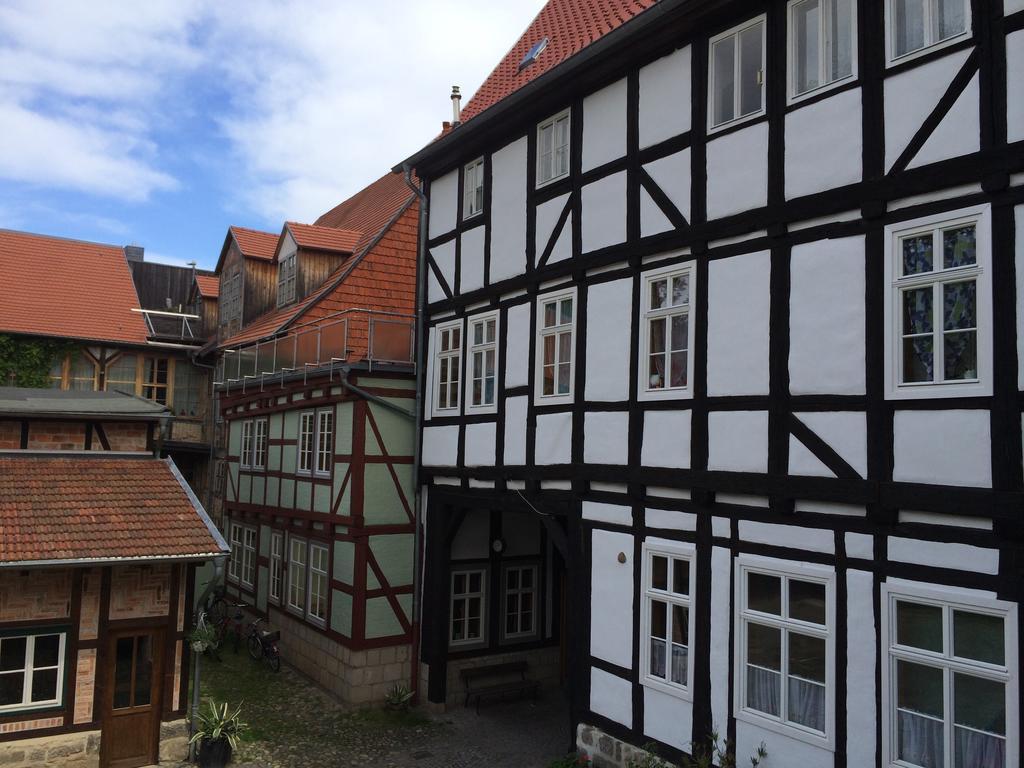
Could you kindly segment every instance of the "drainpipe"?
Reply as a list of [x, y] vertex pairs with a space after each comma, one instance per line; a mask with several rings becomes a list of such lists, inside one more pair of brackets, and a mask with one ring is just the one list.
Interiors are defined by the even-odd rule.
[[412, 412], [401, 407], [393, 403], [382, 397], [373, 394], [353, 384], [348, 380], [348, 376], [350, 369], [346, 367], [342, 372], [342, 376], [340, 380], [341, 385], [361, 398], [379, 405], [411, 420], [416, 420], [416, 415]]
[[403, 163], [403, 169], [406, 184], [419, 199], [418, 247], [416, 276], [417, 282], [415, 320], [416, 376], [414, 449], [413, 462], [414, 508], [414, 568], [412, 633], [411, 684], [414, 700], [418, 698], [419, 688], [419, 669], [421, 597], [422, 583], [422, 503], [419, 476], [421, 445], [423, 404], [422, 400], [425, 351], [423, 347], [424, 311], [427, 272], [425, 243], [428, 207], [426, 195], [412, 180], [412, 170], [408, 163]]

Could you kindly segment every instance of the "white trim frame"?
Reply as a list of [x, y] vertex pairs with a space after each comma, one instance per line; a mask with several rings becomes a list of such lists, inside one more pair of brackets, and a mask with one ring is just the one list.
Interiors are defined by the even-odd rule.
[[829, 38], [828, 31], [832, 11], [824, 12], [825, 4], [830, 8], [840, 0], [819, 0], [819, 53], [818, 68], [820, 85], [799, 93], [796, 92], [797, 37], [795, 33], [794, 14], [796, 6], [809, 0], [789, 0], [787, 7], [787, 104], [792, 105], [856, 80], [859, 75], [858, 46], [858, 0], [850, 0], [852, 16], [851, 21], [851, 73], [824, 83], [827, 57], [827, 53], [836, 43]]
[[[319, 478], [329, 477], [332, 473], [334, 457], [335, 423], [335, 410], [333, 406], [316, 410], [315, 449], [314, 453], [315, 459], [312, 473]], [[324, 432], [326, 432], [326, 444], [324, 440]], [[325, 416], [328, 423], [325, 429]]]
[[[329, 603], [331, 595], [330, 576], [330, 547], [322, 542], [311, 540], [308, 542], [306, 576], [306, 605], [305, 616], [309, 622], [322, 627], [326, 626], [329, 610]], [[314, 574], [323, 575], [323, 592], [320, 596], [323, 602], [323, 617], [313, 614], [313, 584]], [[322, 550], [324, 569], [314, 567], [314, 550]]]
[[[484, 158], [482, 156], [463, 166], [463, 202], [462, 219], [465, 221], [476, 217], [483, 213], [483, 201], [485, 197], [484, 184]], [[480, 189], [480, 197], [479, 208], [476, 204], [476, 190]], [[470, 180], [474, 181], [474, 186], [470, 187]]]
[[[316, 410], [306, 410], [299, 413], [297, 442], [296, 447], [297, 452], [296, 463], [296, 475], [311, 476], [315, 465], [316, 443]], [[304, 437], [307, 433], [309, 437], [308, 451], [304, 443]], [[304, 466], [303, 458], [306, 458], [308, 466]], [[307, 427], [307, 418], [308, 420], [308, 431]]]
[[[464, 398], [466, 414], [492, 414], [497, 412], [499, 373], [500, 312], [493, 311], [469, 317], [466, 322], [465, 336], [463, 340], [466, 360], [465, 373], [465, 391]], [[493, 351], [493, 378], [492, 403], [473, 404], [474, 366], [475, 355], [482, 355], [485, 364], [487, 350]], [[474, 343], [474, 333], [476, 324], [484, 324], [484, 341], [479, 344]], [[492, 321], [494, 325], [494, 340], [490, 342], [486, 341], [486, 324]], [[487, 379], [486, 371], [482, 380], [482, 392]]]
[[[578, 356], [576, 348], [577, 340], [577, 314], [578, 310], [577, 289], [574, 285], [569, 289], [537, 296], [533, 304], [536, 329], [534, 367], [534, 399], [536, 405], [553, 404], [570, 404], [574, 402], [575, 372]], [[568, 393], [557, 394], [558, 366], [564, 362], [558, 356], [559, 344], [556, 338], [567, 330], [570, 334], [569, 380]], [[544, 375], [544, 338], [551, 335], [556, 337], [555, 349], [556, 357], [554, 377], [555, 393], [547, 395], [543, 394]], [[556, 303], [556, 321], [559, 321], [560, 303], [564, 299], [571, 299], [571, 319], [569, 323], [559, 323], [548, 328], [543, 327], [544, 306], [552, 302]]]
[[[463, 355], [466, 344], [464, 323], [462, 319], [437, 324], [433, 329], [434, 346], [432, 361], [434, 371], [432, 378], [431, 414], [436, 417], [462, 415], [462, 397]], [[458, 379], [453, 383], [449, 377], [447, 384], [449, 396], [453, 390], [458, 401], [454, 406], [440, 407], [441, 381], [441, 359], [449, 360], [448, 369], [450, 377], [453, 364]], [[459, 331], [459, 344], [457, 349], [452, 345], [449, 350], [441, 351], [441, 336], [456, 329]]]
[[254, 453], [254, 423], [253, 419], [247, 419], [241, 422], [240, 454], [239, 459], [239, 465], [241, 469], [251, 469]]
[[897, 56], [894, 49], [896, 41], [894, 3], [898, 0], [885, 0], [885, 42], [886, 68], [891, 67], [927, 54], [939, 49], [953, 45], [973, 35], [973, 17], [970, 0], [963, 0], [965, 16], [965, 30], [944, 40], [930, 41], [932, 25], [932, 7], [940, 0], [924, 0], [924, 29], [926, 42], [923, 47]]
[[[642, 565], [640, 593], [641, 609], [640, 635], [638, 639], [640, 654], [640, 682], [642, 686], [660, 691], [687, 701], [692, 701], [695, 654], [693, 648], [695, 625], [695, 574], [696, 548], [691, 543], [648, 538], [642, 543]], [[649, 674], [650, 664], [650, 606], [652, 598], [670, 604], [686, 606], [688, 612], [687, 683], [683, 685]], [[656, 590], [651, 586], [653, 556], [662, 556], [672, 560], [686, 562], [689, 570], [689, 595], [684, 597], [675, 593]], [[671, 653], [666, 652], [666, 665], [670, 664]]]
[[[993, 375], [992, 344], [991, 226], [990, 205], [986, 204], [947, 212], [887, 226], [885, 230], [885, 246], [884, 263], [887, 295], [884, 301], [886, 399], [892, 400], [952, 397], [991, 396]], [[932, 285], [938, 282], [954, 282], [969, 274], [976, 279], [976, 316], [977, 380], [901, 384], [902, 356], [902, 311], [900, 303], [902, 289], [919, 284]], [[974, 222], [976, 229], [976, 267], [937, 270], [906, 278], [900, 278], [901, 258], [899, 243], [902, 238], [956, 227]], [[933, 350], [933, 366], [944, 365], [941, 348]], [[942, 254], [940, 250], [933, 250], [933, 258], [941, 265]], [[941, 312], [941, 305], [932, 312]], [[941, 327], [934, 330], [941, 335]]]
[[[835, 696], [836, 576], [833, 568], [815, 564], [742, 554], [734, 560], [734, 678], [735, 682], [734, 713], [736, 719], [830, 751], [835, 751]], [[745, 707], [746, 675], [747, 619], [757, 623], [824, 639], [826, 651], [825, 670], [825, 733], [782, 719], [786, 697], [788, 660], [787, 645], [783, 640], [780, 650], [780, 718]], [[825, 626], [788, 618], [788, 579], [822, 583], [825, 587]], [[782, 616], [747, 610], [747, 590], [746, 575], [749, 571], [781, 578]]]
[[[539, 189], [569, 176], [571, 171], [572, 126], [570, 109], [567, 108], [536, 124], [536, 181], [535, 188]], [[566, 166], [564, 171], [555, 173], [555, 160], [557, 156], [559, 147], [553, 133], [552, 140], [552, 166], [553, 176], [542, 180], [541, 173], [542, 154], [541, 149], [541, 131], [548, 126], [553, 128], [564, 118], [567, 124], [565, 150]]]
[[[469, 648], [486, 645], [488, 641], [488, 595], [489, 591], [488, 576], [488, 567], [481, 565], [476, 566], [456, 567], [451, 568], [451, 577], [449, 583], [449, 613], [447, 627], [448, 647], [453, 648]], [[459, 594], [458, 599], [467, 601], [473, 597], [478, 597], [480, 601], [480, 637], [467, 638], [457, 640], [453, 639], [454, 606], [456, 599], [454, 589], [456, 575], [464, 575], [466, 579], [467, 591]], [[468, 592], [470, 577], [475, 574], [479, 574], [481, 578], [480, 588], [479, 592]], [[468, 635], [468, 613], [466, 621]]]
[[[286, 592], [284, 603], [286, 610], [293, 614], [304, 618], [308, 596], [309, 544], [307, 539], [290, 535], [287, 539], [287, 569]], [[303, 555], [301, 579], [297, 579], [296, 569], [293, 565], [294, 561], [293, 554], [299, 550]], [[295, 604], [292, 599], [292, 586], [300, 582], [304, 592], [299, 597], [302, 605]]]
[[[767, 14], [762, 14], [709, 38], [708, 48], [707, 134], [713, 134], [736, 125], [752, 121], [766, 114], [767, 106], [767, 93], [766, 89], [767, 77], [767, 39], [766, 35], [767, 21]], [[738, 45], [739, 35], [748, 29], [759, 25], [761, 29], [761, 50], [760, 85], [761, 105], [760, 109], [745, 115], [737, 115], [741, 101], [740, 78], [740, 69], [741, 57]], [[733, 104], [735, 112], [731, 119], [716, 124], [714, 115], [715, 97], [714, 45], [734, 35], [737, 41], [734, 50], [733, 72], [734, 82]]]
[[[892, 683], [893, 679], [892, 666], [897, 658], [926, 661], [927, 651], [903, 654], [890, 635], [894, 627], [895, 604], [898, 599], [943, 607], [945, 649], [951, 649], [951, 639], [946, 615], [948, 611], [959, 608], [967, 611], [1001, 616], [1004, 620], [1005, 663], [1003, 667], [991, 666], [991, 679], [998, 679], [1006, 684], [1006, 760], [1004, 768], [1021, 768], [1018, 701], [1019, 679], [1019, 664], [1017, 604], [996, 599], [989, 592], [906, 581], [902, 579], [882, 584], [880, 593], [881, 681], [881, 697], [882, 765], [888, 768], [918, 768], [894, 758], [896, 709], [893, 705]], [[984, 678], [984, 663], [975, 662], [978, 666], [957, 664], [950, 653], [933, 655], [937, 664], [957, 669]], [[944, 708], [949, 717], [953, 703], [946, 685]], [[945, 752], [948, 766], [953, 766], [952, 755], [947, 741]]]
[[267, 461], [268, 449], [269, 422], [267, 417], [258, 418], [253, 421], [253, 444], [251, 470], [265, 470]]
[[[641, 273], [644, 282], [641, 293], [641, 303], [639, 330], [640, 355], [637, 374], [638, 380], [637, 399], [641, 401], [650, 401], [676, 399], [693, 399], [693, 370], [695, 335], [695, 327], [693, 311], [695, 304], [697, 277], [696, 263], [692, 260], [683, 263], [659, 268]], [[650, 353], [650, 320], [656, 317], [671, 317], [684, 311], [687, 315], [687, 346], [686, 385], [682, 387], [673, 387], [651, 388], [648, 365]], [[650, 309], [651, 288], [654, 281], [686, 275], [689, 283], [689, 299], [687, 304], [655, 310]], [[666, 346], [669, 339], [666, 335]]]
[[[23, 674], [22, 700], [18, 703], [0, 706], [0, 714], [17, 713], [43, 709], [52, 709], [63, 705], [65, 689], [68, 682], [65, 675], [67, 639], [67, 629], [25, 628], [22, 633], [0, 636], [0, 644], [21, 639], [25, 640], [24, 666], [19, 669], [12, 669], [0, 674]], [[59, 638], [57, 662], [56, 666], [44, 666], [37, 668], [35, 662], [35, 643], [38, 637], [55, 636]], [[36, 702], [32, 701], [34, 678], [35, 672], [56, 670], [56, 689], [54, 698]]]
[[[280, 531], [271, 531], [268, 576], [268, 600], [280, 606], [283, 601], [283, 594], [286, 588], [286, 582], [284, 574], [284, 556], [285, 540], [284, 533]], [[276, 578], [277, 590], [276, 595], [274, 588]]]

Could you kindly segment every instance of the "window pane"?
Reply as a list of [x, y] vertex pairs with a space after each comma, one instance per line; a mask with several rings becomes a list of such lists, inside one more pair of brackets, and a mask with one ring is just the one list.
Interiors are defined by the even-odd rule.
[[937, 0], [935, 11], [935, 17], [933, 21], [934, 33], [934, 40], [938, 42], [957, 35], [966, 30], [965, 3], [961, 0]]
[[558, 394], [568, 394], [570, 390], [570, 375], [571, 377], [570, 366], [567, 364], [563, 364], [559, 366], [558, 375]]
[[749, 572], [748, 577], [747, 603], [749, 609], [781, 616], [781, 581], [779, 577], [764, 574]]
[[800, 678], [824, 684], [826, 672], [826, 644], [823, 638], [811, 637], [795, 632], [789, 632], [789, 674]]
[[559, 334], [559, 354], [558, 356], [559, 362], [569, 362], [572, 358], [572, 351], [571, 346], [572, 338], [572, 334], [567, 332]]
[[672, 641], [677, 644], [687, 646], [689, 645], [688, 628], [688, 609], [684, 606], [672, 605]]
[[1003, 665], [1005, 661], [1004, 636], [1004, 621], [1002, 617], [955, 610], [953, 614], [953, 633], [954, 655], [992, 664]]
[[57, 666], [59, 662], [60, 635], [43, 635], [35, 637], [34, 658], [33, 665], [35, 668]]
[[901, 241], [901, 246], [903, 261], [903, 276], [933, 271], [933, 238], [931, 234], [917, 236], [904, 238]]
[[664, 639], [667, 639], [667, 604], [661, 601], [653, 600], [651, 603], [651, 636]]
[[686, 350], [688, 342], [688, 314], [683, 313], [675, 315], [671, 318], [671, 349], [674, 351]]
[[750, 622], [747, 627], [748, 652], [747, 657], [747, 663], [777, 671], [781, 671], [781, 630]]
[[544, 304], [544, 327], [554, 327], [557, 323], [557, 302], [551, 302]]
[[0, 674], [0, 706], [5, 706], [22, 703], [24, 692], [24, 672], [8, 673]]
[[556, 339], [554, 335], [548, 335], [543, 338], [543, 361], [545, 365], [552, 365], [555, 361], [555, 349]]
[[818, 0], [807, 0], [794, 6], [793, 11], [793, 23], [795, 40], [794, 61], [795, 92], [799, 94], [820, 86], [818, 74], [820, 51], [820, 17], [821, 11]]
[[668, 560], [665, 556], [656, 555], [652, 557], [651, 585], [654, 589], [663, 590], [667, 590], [668, 578]]
[[964, 282], [948, 283], [943, 286], [943, 326], [945, 330], [977, 328], [976, 309], [976, 284], [974, 280]]
[[832, 17], [829, 32], [831, 48], [828, 77], [829, 81], [834, 81], [852, 75], [853, 69], [853, 0], [834, 0]]
[[918, 604], [899, 600], [896, 607], [896, 616], [897, 644], [943, 653], [943, 630], [942, 607]]
[[946, 333], [944, 343], [944, 375], [946, 380], [961, 380], [977, 378], [977, 340], [975, 331], [965, 331], [967, 332]]
[[687, 275], [681, 275], [672, 278], [672, 304], [675, 306], [686, 305], [689, 301], [689, 279]]
[[688, 647], [677, 644], [672, 644], [672, 661], [671, 678], [672, 682], [682, 685], [687, 685], [688, 681]]
[[825, 732], [825, 686], [810, 682], [791, 676], [788, 681], [788, 720], [805, 726], [820, 732]]
[[649, 356], [649, 389], [662, 389], [665, 385], [665, 355], [662, 353], [657, 353]]
[[713, 98], [713, 124], [718, 125], [732, 120], [735, 116], [734, 112], [735, 90], [735, 37], [731, 36], [715, 43], [712, 50], [713, 82], [714, 89]]
[[976, 229], [974, 225], [943, 231], [943, 266], [947, 269], [976, 264], [977, 257], [976, 252]]
[[1006, 732], [1006, 695], [1004, 683], [985, 679], [966, 674], [954, 673], [954, 719], [956, 724], [1004, 736]]
[[666, 336], [666, 318], [663, 317], [650, 320], [650, 331], [649, 352], [654, 353], [660, 353], [665, 351], [666, 343], [665, 334]]
[[116, 640], [114, 680], [113, 708], [118, 709], [131, 706], [131, 683], [135, 637], [123, 637]]
[[516, 569], [509, 569], [506, 574], [507, 585], [507, 589], [512, 590], [518, 589], [519, 581], [519, 571]]
[[910, 764], [924, 768], [944, 768], [944, 722], [905, 711], [899, 711], [897, 715], [898, 731], [898, 741], [897, 754], [900, 759]]
[[26, 660], [27, 638], [21, 637], [16, 638], [7, 638], [0, 640], [0, 671], [19, 670], [24, 668]]
[[933, 358], [933, 340], [931, 336], [904, 339], [903, 381], [908, 383], [932, 381], [934, 377]]
[[689, 562], [684, 560], [673, 560], [673, 587], [672, 591], [677, 594], [685, 595], [689, 595]]
[[473, 344], [478, 345], [483, 343], [483, 332], [484, 330], [483, 323], [474, 323], [472, 327], [473, 331]]
[[926, 0], [893, 0], [893, 12], [895, 17], [893, 21], [894, 37], [894, 55], [899, 56], [919, 49], [925, 46], [924, 31], [924, 4]]
[[978, 766], [1005, 766], [1006, 743], [1006, 739], [954, 726], [955, 742], [954, 764], [955, 768], [974, 768]]
[[944, 708], [943, 703], [943, 671], [937, 668], [900, 660], [897, 664], [897, 704], [899, 708], [943, 719]]
[[675, 387], [685, 387], [687, 384], [687, 353], [685, 352], [676, 352], [671, 354], [670, 386]]
[[652, 637], [650, 641], [650, 656], [649, 673], [653, 676], [665, 679], [666, 675], [666, 644], [665, 640]]
[[533, 575], [534, 573], [532, 569], [526, 569], [521, 572], [521, 585], [523, 589], [531, 589], [533, 586]]
[[824, 584], [790, 579], [789, 584], [789, 614], [790, 618], [822, 625], [826, 625], [825, 610], [826, 593]]
[[740, 99], [740, 116], [746, 115], [760, 111], [762, 107], [762, 53], [763, 41], [762, 36], [764, 25], [760, 23], [745, 30], [740, 33]]
[[659, 309], [667, 306], [668, 296], [668, 288], [666, 280], [662, 279], [651, 282], [651, 290], [650, 309]]
[[469, 591], [473, 593], [481, 592], [482, 574], [478, 572], [470, 573], [469, 580]]
[[931, 286], [902, 291], [903, 303], [903, 335], [931, 333], [933, 329], [933, 294]]
[[563, 299], [560, 303], [560, 324], [568, 324], [572, 322], [572, 299]]
[[140, 706], [149, 705], [151, 698], [151, 690], [153, 659], [153, 645], [151, 636], [138, 636], [136, 649], [135, 672], [135, 682], [133, 706]]

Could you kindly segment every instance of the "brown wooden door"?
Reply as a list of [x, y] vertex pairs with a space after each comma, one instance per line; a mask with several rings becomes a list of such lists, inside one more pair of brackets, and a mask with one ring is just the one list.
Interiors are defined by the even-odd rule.
[[130, 629], [113, 632], [108, 638], [105, 678], [104, 714], [101, 747], [101, 765], [105, 768], [136, 768], [157, 763], [158, 757], [162, 669], [162, 631], [157, 629]]

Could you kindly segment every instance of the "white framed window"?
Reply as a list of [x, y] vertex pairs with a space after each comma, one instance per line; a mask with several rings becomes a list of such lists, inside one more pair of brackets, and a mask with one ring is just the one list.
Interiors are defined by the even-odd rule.
[[477, 412], [492, 412], [496, 409], [497, 361], [498, 313], [494, 312], [472, 318], [468, 321], [467, 356], [467, 410]]
[[483, 209], [484, 193], [484, 161], [482, 157], [466, 165], [463, 172], [464, 195], [463, 200], [463, 220], [470, 218], [481, 213]]
[[665, 541], [648, 541], [643, 544], [642, 580], [643, 596], [640, 643], [642, 684], [687, 699], [691, 696], [691, 682], [693, 675], [693, 655], [690, 650], [694, 627], [692, 604], [693, 563], [695, 551], [692, 545]]
[[765, 112], [765, 16], [761, 15], [712, 38], [709, 47], [709, 129], [721, 127], [741, 120], [753, 118]]
[[893, 64], [915, 57], [933, 49], [954, 43], [971, 33], [971, 13], [970, 0], [886, 0], [886, 13], [887, 63]]
[[49, 630], [15, 630], [13, 634], [0, 637], [0, 713], [19, 710], [50, 708], [58, 706], [62, 703], [64, 691], [64, 673], [66, 633]]
[[307, 411], [300, 414], [297, 472], [308, 474], [312, 472], [313, 462], [315, 431], [315, 411]]
[[792, 0], [788, 6], [790, 97], [792, 101], [855, 77], [857, 52], [856, 0]]
[[436, 362], [434, 413], [438, 415], [458, 414], [461, 375], [462, 343], [462, 320], [438, 325], [435, 330], [436, 344]]
[[882, 663], [883, 705], [883, 764], [887, 766], [918, 766], [926, 768], [974, 768], [980, 766], [1019, 768], [1018, 695], [1017, 606], [955, 589], [935, 589], [902, 582], [882, 585], [882, 642], [887, 654]]
[[806, 564], [742, 556], [737, 562], [737, 621], [736, 676], [738, 694], [735, 705], [737, 718], [819, 746], [834, 748], [834, 644], [835, 622], [834, 573], [830, 569]]
[[287, 607], [291, 610], [300, 614], [304, 613], [306, 608], [307, 574], [307, 542], [302, 538], [288, 537], [289, 554], [287, 574], [288, 578], [288, 594]]
[[573, 398], [576, 303], [577, 292], [574, 288], [569, 291], [544, 296], [537, 299], [537, 313], [536, 380], [535, 384], [538, 402], [571, 402]]
[[282, 532], [271, 532], [269, 587], [269, 596], [272, 601], [280, 604], [282, 596], [283, 580], [284, 537]]
[[321, 544], [311, 543], [309, 551], [309, 575], [307, 617], [314, 622], [322, 624], [326, 621], [327, 613], [328, 583], [328, 548]]
[[317, 410], [316, 465], [315, 474], [325, 476], [330, 474], [333, 462], [333, 419], [334, 413], [333, 409]]
[[983, 207], [939, 215], [886, 227], [886, 269], [890, 279], [890, 296], [885, 306], [887, 395], [891, 399], [989, 395], [992, 389], [991, 356], [991, 299], [989, 207]]
[[661, 268], [645, 273], [642, 296], [641, 349], [638, 395], [641, 400], [692, 397], [691, 382], [693, 365], [694, 326], [691, 320], [691, 305], [696, 274], [692, 262], [686, 264]]
[[538, 569], [536, 565], [507, 565], [503, 571], [503, 638], [508, 639], [521, 639], [535, 636], [537, 632], [537, 591]]
[[296, 294], [297, 252], [293, 252], [281, 259], [278, 268], [278, 289], [277, 306], [283, 306], [295, 301]]
[[266, 468], [268, 440], [268, 419], [263, 418], [254, 420], [255, 433], [252, 464], [252, 468], [261, 470]]
[[449, 641], [450, 646], [476, 645], [486, 641], [486, 569], [453, 569], [451, 580], [450, 624]]
[[248, 469], [252, 467], [254, 442], [253, 441], [253, 420], [242, 421], [241, 430], [242, 428], [241, 440], [240, 465], [242, 469]]
[[537, 128], [537, 178], [536, 183], [538, 187], [568, 175], [570, 159], [570, 114], [568, 109], [541, 122]]
[[255, 584], [256, 555], [257, 543], [257, 532], [254, 527], [232, 522], [230, 536], [231, 552], [228, 569], [228, 576], [230, 580], [251, 587]]

